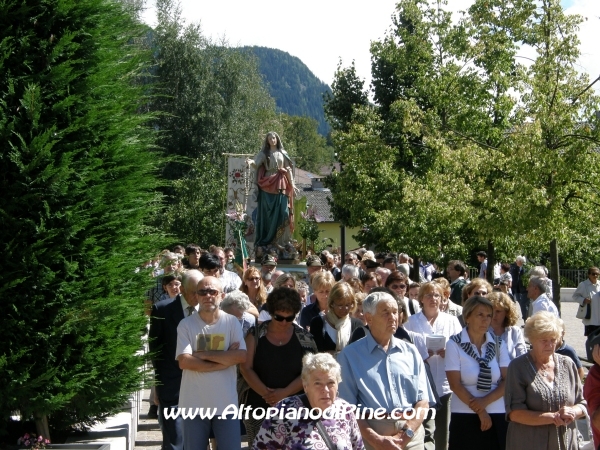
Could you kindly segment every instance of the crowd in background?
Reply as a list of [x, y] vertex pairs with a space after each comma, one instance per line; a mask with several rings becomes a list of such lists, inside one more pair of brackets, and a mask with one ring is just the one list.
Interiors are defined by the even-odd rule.
[[[494, 267], [494, 285], [486, 281], [488, 268], [485, 252], [478, 252], [479, 276], [471, 280], [465, 263], [453, 259], [444, 267], [422, 262], [416, 271], [408, 254], [377, 253], [362, 248], [342, 255], [327, 251], [305, 258], [306, 272], [283, 272], [272, 255], [245, 270], [234, 263], [234, 250], [214, 246], [205, 251], [193, 244], [162, 252], [156, 260], [147, 264], [155, 279], [146, 296], [151, 317], [150, 334], [156, 377], [149, 414], [161, 422], [164, 450], [202, 446], [213, 436], [220, 448], [239, 448], [240, 435], [245, 433], [252, 448], [380, 448], [472, 449], [536, 448], [577, 449], [580, 442], [575, 420], [587, 416], [586, 402], [582, 393], [583, 367], [574, 350], [564, 342], [565, 327], [552, 300], [552, 286], [545, 267], [539, 265], [525, 272], [525, 258], [519, 255], [513, 263], [501, 263]], [[286, 409], [303, 404], [324, 409], [338, 400], [388, 411], [422, 405], [435, 410], [419, 420], [402, 415], [377, 421], [348, 415], [345, 420], [324, 426], [320, 421], [277, 421], [244, 416], [242, 432], [237, 421], [165, 420], [163, 409], [182, 406], [181, 392], [228, 391], [238, 392], [233, 402], [256, 408], [276, 407]], [[598, 315], [600, 300], [597, 267], [589, 270], [589, 285], [580, 286], [574, 299]], [[213, 407], [215, 393], [196, 396], [196, 407]], [[599, 330], [600, 322], [594, 316], [584, 319], [587, 335]], [[332, 359], [310, 359], [309, 354], [330, 354]], [[225, 321], [224, 317], [234, 317], [240, 327]], [[221, 376], [208, 381], [208, 375], [221, 372]], [[273, 432], [279, 425], [286, 433]]]

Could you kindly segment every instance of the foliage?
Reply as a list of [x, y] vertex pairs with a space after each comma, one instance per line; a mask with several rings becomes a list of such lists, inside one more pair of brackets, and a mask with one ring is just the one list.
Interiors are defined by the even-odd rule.
[[225, 233], [223, 213], [226, 192], [225, 159], [222, 153], [256, 153], [267, 131], [278, 125], [275, 114], [275, 104], [264, 86], [255, 61], [245, 53], [229, 48], [224, 42], [214, 43], [204, 37], [198, 24], [185, 25], [177, 2], [171, 0], [158, 0], [157, 5], [158, 24], [153, 35], [155, 50], [155, 77], [154, 84], [157, 94], [151, 108], [159, 114], [154, 126], [160, 131], [160, 146], [171, 159], [162, 174], [169, 181], [165, 189], [167, 209], [157, 217], [157, 222], [164, 231], [185, 242], [194, 242], [204, 246], [223, 242]]
[[319, 174], [322, 168], [331, 165], [334, 160], [332, 147], [328, 146], [324, 137], [317, 133], [317, 121], [308, 117], [289, 116], [285, 114], [280, 114], [279, 119], [283, 127], [283, 131], [281, 136], [285, 148], [294, 159], [297, 167]]
[[322, 231], [319, 229], [318, 222], [321, 221], [317, 214], [316, 209], [309, 206], [306, 211], [300, 214], [302, 218], [299, 222], [300, 230], [300, 236], [310, 244], [314, 254], [316, 250], [315, 243], [319, 237]]
[[318, 131], [323, 137], [329, 133], [329, 126], [325, 118], [323, 107], [323, 95], [332, 92], [328, 85], [317, 78], [300, 59], [280, 50], [270, 48], [253, 46], [254, 47], [242, 47], [241, 50], [256, 57], [259, 69], [268, 87], [269, 92], [276, 102], [278, 111], [293, 116], [310, 117], [318, 122]]
[[45, 2], [9, 0], [0, 5], [0, 65], [4, 75], [0, 81], [0, 140], [5, 144], [0, 159], [0, 208], [1, 229], [0, 288], [4, 308], [3, 329], [0, 339], [0, 433], [5, 431], [6, 420], [12, 411], [19, 410], [24, 417], [49, 415], [51, 427], [89, 424], [121, 409], [129, 394], [141, 387], [143, 358], [137, 355], [146, 321], [139, 295], [146, 280], [133, 270], [153, 248], [161, 248], [154, 231], [145, 225], [149, 209], [157, 208], [155, 170], [161, 159], [151, 150], [155, 133], [146, 126], [150, 117], [141, 113], [147, 100], [138, 77], [147, 65], [150, 56], [137, 46], [143, 31], [120, 4], [105, 0], [56, 0]]
[[[599, 186], [598, 177], [598, 99], [588, 87], [588, 77], [576, 73], [574, 65], [578, 56], [576, 32], [578, 16], [565, 16], [557, 0], [520, 0], [508, 3], [498, 0], [477, 0], [458, 22], [452, 20], [440, 1], [434, 6], [423, 0], [402, 0], [398, 5], [391, 29], [383, 41], [371, 43], [374, 106], [362, 105], [362, 86], [350, 68], [337, 70], [333, 93], [326, 106], [334, 131], [332, 138], [344, 170], [328, 178], [334, 201], [334, 215], [347, 225], [365, 227], [361, 240], [385, 248], [402, 249], [420, 255], [433, 255], [441, 249], [450, 258], [467, 256], [470, 249], [490, 245], [501, 255], [538, 254], [555, 238], [568, 251], [586, 241], [597, 242], [589, 231]], [[526, 44], [536, 49], [537, 55], [532, 65], [525, 66], [519, 54]]]

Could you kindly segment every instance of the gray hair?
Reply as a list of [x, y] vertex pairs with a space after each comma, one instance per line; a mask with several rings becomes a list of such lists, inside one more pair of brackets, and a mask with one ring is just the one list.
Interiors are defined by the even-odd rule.
[[364, 299], [362, 304], [363, 308], [363, 313], [375, 314], [377, 309], [377, 305], [381, 302], [390, 302], [397, 306], [397, 303], [393, 296], [388, 293], [384, 292], [376, 292], [370, 294]]
[[303, 357], [302, 362], [303, 368], [302, 366], [301, 378], [304, 386], [308, 385], [309, 378], [312, 372], [317, 371], [322, 371], [333, 375], [338, 383], [342, 382], [341, 375], [341, 367], [331, 354], [327, 353], [308, 353]]
[[189, 286], [193, 284], [193, 289], [195, 289], [200, 281], [204, 278], [204, 274], [198, 270], [192, 269], [193, 270], [188, 270], [183, 273], [182, 278], [182, 285], [186, 292], [189, 288]]
[[552, 336], [559, 340], [563, 330], [558, 318], [554, 314], [547, 311], [541, 311], [528, 318], [524, 327], [524, 336], [529, 339], [530, 342], [538, 339], [544, 336]]
[[378, 267], [375, 272], [381, 275], [389, 276], [391, 274], [391, 270], [382, 267]]
[[545, 277], [537, 276], [532, 276], [529, 281], [532, 284], [539, 289], [541, 293], [546, 293], [548, 289], [549, 283], [549, 279]]
[[241, 291], [236, 290], [227, 294], [224, 298], [220, 305], [221, 309], [227, 312], [230, 307], [237, 307], [241, 312], [245, 312], [250, 309], [252, 305], [247, 295]]
[[307, 283], [303, 281], [296, 281], [296, 290], [299, 292], [303, 291], [308, 292], [310, 291], [309, 287]]
[[346, 275], [350, 276], [350, 278], [354, 277], [358, 278], [359, 274], [359, 268], [356, 266], [351, 264], [347, 264], [342, 267], [342, 274], [343, 278]]
[[162, 255], [160, 262], [160, 267], [163, 268], [167, 266], [170, 262], [174, 261], [178, 261], [181, 259], [181, 255], [179, 253], [167, 252]]
[[291, 274], [282, 272], [282, 274], [278, 276], [274, 282], [273, 283], [273, 287], [275, 288], [280, 287], [287, 281], [291, 279], [293, 282], [295, 287], [296, 285], [296, 281], [295, 277]]
[[524, 265], [526, 262], [526, 258], [524, 256], [520, 255], [516, 257], [515, 261], [518, 262], [522, 262]]
[[528, 274], [531, 277], [538, 277], [542, 278], [543, 277], [547, 277], [548, 273], [547, 268], [544, 266], [536, 266], [532, 268], [531, 268]]

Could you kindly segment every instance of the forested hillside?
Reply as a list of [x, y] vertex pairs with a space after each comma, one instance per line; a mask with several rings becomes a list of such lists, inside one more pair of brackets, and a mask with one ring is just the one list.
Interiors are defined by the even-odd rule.
[[323, 94], [331, 91], [330, 87], [316, 77], [300, 59], [280, 50], [270, 48], [253, 46], [255, 47], [242, 47], [242, 50], [252, 52], [258, 59], [259, 69], [268, 85], [269, 92], [276, 101], [277, 108], [282, 112], [292, 116], [307, 116], [317, 120], [319, 133], [325, 136], [329, 131], [329, 126], [326, 121], [323, 108]]

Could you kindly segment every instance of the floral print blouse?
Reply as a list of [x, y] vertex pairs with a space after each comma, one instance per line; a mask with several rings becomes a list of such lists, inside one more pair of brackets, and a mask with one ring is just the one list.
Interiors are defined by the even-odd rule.
[[[308, 418], [304, 419], [304, 413], [301, 418], [296, 418], [299, 409], [304, 407], [302, 401], [299, 396], [292, 396], [281, 401], [275, 407], [280, 410], [284, 409], [283, 420], [279, 418], [282, 414], [270, 419], [265, 419], [252, 445], [252, 450], [313, 450], [322, 449], [327, 450], [327, 446], [316, 427], [316, 422]], [[321, 420], [331, 440], [335, 445], [337, 450], [363, 450], [364, 446], [357, 422], [353, 413], [348, 412], [343, 415], [343, 419], [325, 419]], [[348, 403], [338, 397], [332, 406], [338, 410], [348, 411]]]

